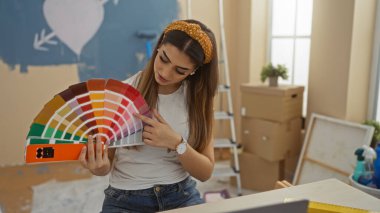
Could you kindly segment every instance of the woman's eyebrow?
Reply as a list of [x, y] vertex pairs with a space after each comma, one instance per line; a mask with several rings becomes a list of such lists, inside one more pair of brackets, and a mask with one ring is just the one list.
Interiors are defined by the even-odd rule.
[[163, 49], [163, 53], [166, 58], [167, 58], [169, 62], [171, 62], [170, 58], [169, 58], [164, 50]]
[[[163, 53], [166, 58], [167, 58], [170, 63], [172, 63], [170, 59], [167, 55], [165, 51], [163, 49]], [[178, 66], [176, 64], [177, 67], [185, 70], [191, 70], [189, 68]]]

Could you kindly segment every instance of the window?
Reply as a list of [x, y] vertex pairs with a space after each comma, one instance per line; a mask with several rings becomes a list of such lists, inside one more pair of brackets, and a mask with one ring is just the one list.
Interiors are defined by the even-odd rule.
[[380, 4], [377, 4], [376, 17], [376, 26], [374, 31], [374, 35], [375, 41], [374, 39], [373, 64], [373, 74], [375, 79], [372, 82], [376, 91], [375, 94], [374, 102], [375, 104], [373, 108], [375, 109], [374, 116], [370, 119], [375, 119], [380, 122], [380, 37], [379, 39], [380, 33]]
[[[377, 81], [377, 86], [376, 84], [377, 88], [377, 104], [375, 105], [376, 109], [375, 118], [377, 121], [380, 121], [380, 92], [379, 81]], [[377, 71], [377, 76], [379, 76], [380, 70], [379, 68]]]
[[[374, 119], [378, 121], [380, 121], [380, 39], [377, 37], [375, 37], [375, 44], [373, 53], [374, 55], [373, 69], [372, 72], [373, 79], [371, 79], [371, 85], [374, 91], [373, 96], [369, 98], [373, 100], [370, 100], [370, 104], [373, 104], [373, 106], [370, 106], [370, 109], [373, 109], [372, 114], [372, 116], [370, 113], [369, 119]], [[378, 11], [378, 13], [377, 28], [380, 29], [380, 11]], [[379, 34], [380, 34], [377, 30], [374, 35]]]
[[370, 81], [369, 97], [368, 110], [368, 119], [380, 121], [380, 4], [377, 4], [375, 24], [374, 34], [372, 63], [372, 67]]
[[310, 39], [311, 33], [313, 0], [272, 0], [270, 16], [271, 16], [271, 23], [269, 35], [269, 59], [274, 65], [283, 64], [288, 68], [289, 74], [289, 80], [284, 80], [280, 79], [279, 83], [284, 84], [301, 85], [305, 86], [303, 109], [303, 115], [306, 116], [307, 90], [309, 65]]

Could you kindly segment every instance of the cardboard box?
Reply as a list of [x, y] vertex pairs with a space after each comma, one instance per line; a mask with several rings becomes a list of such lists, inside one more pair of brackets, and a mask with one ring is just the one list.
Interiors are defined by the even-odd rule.
[[298, 160], [301, 152], [304, 139], [305, 135], [305, 130], [301, 130], [300, 137], [300, 141], [299, 143], [295, 143], [293, 147], [291, 147], [290, 151], [286, 157], [285, 160], [285, 166], [284, 170], [285, 174], [285, 180], [286, 180], [291, 183], [292, 183], [296, 169], [298, 164]]
[[301, 122], [301, 118], [292, 119], [287, 122], [279, 123], [281, 122], [274, 122], [255, 118], [251, 118], [243, 117], [242, 120], [242, 140], [243, 150], [250, 153], [255, 154], [269, 161], [275, 161], [284, 160], [287, 155], [293, 156], [299, 154], [302, 145], [300, 141]]
[[295, 155], [297, 156], [288, 156], [285, 158], [284, 169], [285, 180], [286, 180], [291, 183], [292, 183], [295, 172], [297, 167], [299, 156], [300, 155]]
[[[272, 162], [267, 161], [254, 154], [243, 152], [239, 154], [240, 174], [242, 187], [248, 189], [260, 191], [265, 191], [273, 189], [276, 181], [279, 180], [283, 180], [284, 176], [284, 161]], [[236, 185], [236, 179], [231, 177], [231, 184]]]
[[302, 111], [303, 95], [304, 87], [300, 86], [282, 86], [276, 87], [260, 86], [256, 86], [248, 84], [243, 84], [241, 87], [242, 96], [241, 113], [242, 116], [258, 118], [275, 121], [283, 122], [294, 118], [298, 118], [302, 116]]

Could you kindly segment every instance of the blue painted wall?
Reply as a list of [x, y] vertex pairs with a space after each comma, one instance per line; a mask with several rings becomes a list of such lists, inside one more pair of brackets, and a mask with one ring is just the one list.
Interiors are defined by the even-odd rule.
[[[178, 2], [174, 0], [131, 0], [109, 1], [104, 4], [104, 20], [98, 31], [95, 35], [86, 45], [83, 49], [79, 59], [76, 54], [57, 38], [53, 39], [58, 41], [58, 45], [43, 45], [49, 49], [48, 51], [39, 51], [33, 48], [33, 41], [36, 33], [40, 33], [42, 29], [46, 29], [47, 33], [51, 31], [43, 15], [42, 10], [43, 1], [13, 0], [0, 0], [0, 57], [12, 70], [16, 64], [21, 66], [21, 72], [27, 73], [29, 65], [46, 66], [65, 64], [78, 64], [79, 72], [79, 80], [84, 81], [90, 78], [113, 78], [121, 80], [143, 68], [146, 61], [139, 63], [136, 57], [136, 53], [145, 53], [145, 40], [141, 39], [136, 36], [136, 31], [147, 30], [152, 31], [158, 34], [163, 30], [165, 26], [173, 20], [178, 18], [179, 10]], [[157, 41], [153, 41], [154, 45]]]

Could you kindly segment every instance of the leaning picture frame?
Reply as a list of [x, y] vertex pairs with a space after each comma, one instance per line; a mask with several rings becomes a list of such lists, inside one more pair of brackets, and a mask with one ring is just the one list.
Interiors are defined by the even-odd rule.
[[313, 113], [309, 122], [301, 152], [293, 180], [293, 185], [303, 184], [330, 178], [335, 178], [347, 183], [349, 183], [348, 176], [353, 173], [356, 163], [356, 157], [354, 153], [356, 149], [364, 145], [369, 145], [374, 131], [373, 127]]

